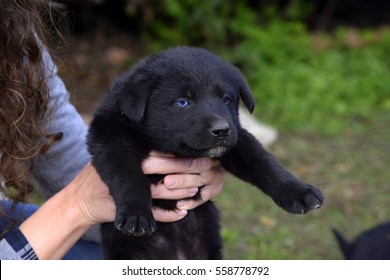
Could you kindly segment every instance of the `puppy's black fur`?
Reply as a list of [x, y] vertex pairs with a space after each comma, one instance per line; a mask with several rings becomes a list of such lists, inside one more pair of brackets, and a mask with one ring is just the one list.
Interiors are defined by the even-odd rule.
[[295, 178], [249, 133], [241, 127], [237, 116], [240, 98], [251, 113], [254, 108], [254, 100], [245, 79], [239, 70], [206, 50], [189, 47], [177, 47], [145, 58], [123, 76], [116, 81], [101, 106], [96, 112], [89, 131], [88, 142], [93, 164], [103, 180], [108, 186], [117, 208], [115, 222], [103, 225], [103, 239], [106, 258], [112, 259], [222, 259], [222, 244], [219, 232], [218, 211], [212, 202], [208, 202], [189, 212], [185, 218], [175, 223], [156, 223], [153, 218], [151, 209], [152, 205], [167, 209], [174, 209], [177, 201], [151, 200], [150, 183], [160, 180], [161, 176], [144, 176], [140, 166], [151, 150], [155, 150], [183, 157], [207, 157], [218, 158], [225, 169], [239, 178], [256, 186], [273, 199], [277, 205], [289, 212], [300, 214], [321, 206], [323, 202], [323, 195], [318, 189]]
[[341, 233], [337, 230], [333, 229], [334, 234], [345, 259], [352, 260], [390, 260], [390, 222], [387, 222], [374, 227], [360, 234], [355, 240], [351, 242], [347, 241]]

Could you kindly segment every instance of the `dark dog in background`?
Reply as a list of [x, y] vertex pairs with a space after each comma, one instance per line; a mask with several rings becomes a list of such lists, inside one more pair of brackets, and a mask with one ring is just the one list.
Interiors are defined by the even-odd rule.
[[323, 202], [323, 196], [320, 190], [297, 179], [284, 168], [275, 157], [265, 150], [257, 140], [240, 125], [237, 115], [240, 98], [251, 113], [254, 108], [254, 100], [247, 83], [239, 70], [206, 50], [192, 47], [177, 47], [147, 57], [141, 61], [127, 73], [116, 81], [92, 120], [88, 137], [88, 142], [93, 164], [108, 187], [116, 205], [117, 212], [114, 223], [102, 224], [103, 243], [106, 259], [222, 259], [222, 243], [219, 231], [218, 211], [211, 200], [189, 212], [185, 218], [175, 223], [156, 223], [151, 212], [152, 205], [167, 209], [174, 209], [177, 201], [151, 200], [150, 184], [160, 181], [162, 176], [146, 176], [141, 172], [141, 163], [152, 149], [182, 157], [206, 157], [217, 158], [225, 169], [237, 177], [257, 187], [272, 198], [278, 206], [291, 213], [301, 214], [315, 208], [319, 208]]
[[334, 234], [345, 259], [352, 260], [390, 260], [390, 221], [379, 225], [362, 233], [352, 242], [347, 241], [343, 235], [338, 231], [333, 229]]

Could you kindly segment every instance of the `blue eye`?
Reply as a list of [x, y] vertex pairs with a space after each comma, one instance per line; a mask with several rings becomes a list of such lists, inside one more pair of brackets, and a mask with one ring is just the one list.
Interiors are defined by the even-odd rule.
[[176, 102], [176, 106], [180, 107], [181, 108], [185, 107], [189, 105], [189, 101], [184, 99], [181, 100], [177, 101]]
[[232, 99], [228, 96], [224, 96], [223, 98], [223, 102], [226, 104], [229, 104]]

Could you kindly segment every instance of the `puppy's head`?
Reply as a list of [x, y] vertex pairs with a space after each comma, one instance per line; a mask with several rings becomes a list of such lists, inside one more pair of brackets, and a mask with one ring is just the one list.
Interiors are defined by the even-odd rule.
[[248, 85], [240, 71], [236, 68], [218, 57], [203, 49], [187, 47], [178, 47], [156, 54], [141, 61], [124, 79], [124, 92], [121, 98], [121, 108], [130, 121], [139, 122], [145, 135], [154, 149], [178, 155], [197, 157], [219, 157], [236, 144], [238, 135], [237, 131], [240, 126], [238, 118], [238, 107], [240, 98], [251, 113], [254, 108], [254, 101]]

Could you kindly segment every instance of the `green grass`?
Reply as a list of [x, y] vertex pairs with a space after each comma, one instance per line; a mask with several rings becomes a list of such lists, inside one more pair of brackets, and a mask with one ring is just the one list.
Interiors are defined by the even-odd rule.
[[228, 178], [224, 191], [216, 200], [221, 210], [226, 259], [341, 259], [341, 255], [331, 231], [333, 227], [339, 229], [350, 240], [366, 229], [390, 218], [390, 210], [388, 203], [390, 196], [390, 175], [388, 171], [390, 164], [390, 135], [387, 131], [390, 123], [390, 114], [384, 114], [363, 133], [350, 133], [329, 137], [321, 137], [303, 134], [282, 134], [280, 140], [270, 149], [287, 168], [300, 178], [317, 186], [325, 193], [326, 200], [323, 207], [303, 215], [288, 214], [274, 204], [271, 199], [253, 187], [232, 177]]

